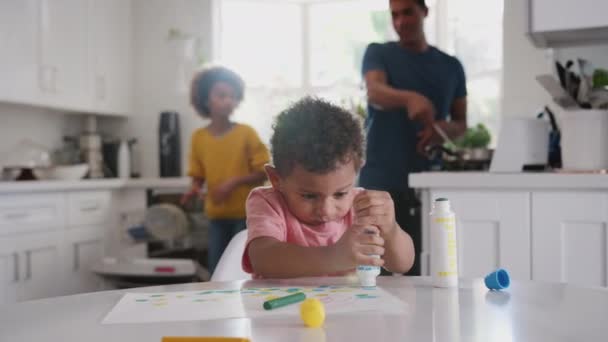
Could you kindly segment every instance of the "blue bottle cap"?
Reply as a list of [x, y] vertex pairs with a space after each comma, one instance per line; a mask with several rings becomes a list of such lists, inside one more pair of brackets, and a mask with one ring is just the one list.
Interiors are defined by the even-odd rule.
[[508, 288], [510, 284], [510, 278], [508, 272], [504, 269], [501, 268], [489, 274], [485, 278], [485, 285], [491, 290], [500, 290]]

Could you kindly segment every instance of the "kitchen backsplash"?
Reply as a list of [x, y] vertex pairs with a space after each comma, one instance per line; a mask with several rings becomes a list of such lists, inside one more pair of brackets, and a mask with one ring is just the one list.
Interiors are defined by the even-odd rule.
[[38, 143], [53, 149], [61, 146], [63, 135], [78, 134], [82, 126], [82, 118], [77, 115], [63, 113], [50, 110], [33, 107], [0, 103], [0, 147], [0, 164], [2, 161], [2, 156], [22, 140], [27, 138]]

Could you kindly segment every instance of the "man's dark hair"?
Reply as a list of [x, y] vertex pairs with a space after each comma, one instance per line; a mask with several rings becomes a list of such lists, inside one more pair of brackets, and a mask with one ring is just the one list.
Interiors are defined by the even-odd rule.
[[424, 9], [428, 9], [427, 4], [426, 6], [425, 0], [415, 0], [418, 5]]
[[194, 77], [191, 84], [190, 95], [191, 104], [200, 115], [204, 117], [209, 117], [210, 115], [208, 106], [209, 94], [213, 86], [218, 82], [225, 82], [234, 88], [238, 102], [242, 101], [244, 94], [244, 83], [241, 77], [233, 71], [227, 68], [220, 66], [210, 66], [198, 72]]
[[[428, 10], [428, 8], [426, 4], [425, 0], [414, 0], [415, 3], [422, 8], [426, 10]], [[390, 0], [393, 1], [395, 0]]]
[[353, 160], [357, 172], [362, 165], [364, 157], [364, 148], [365, 140], [359, 119], [344, 109], [317, 98], [305, 97], [292, 105], [278, 115], [273, 126], [274, 133], [271, 139], [271, 148], [274, 166], [281, 176], [287, 176], [297, 164], [309, 172], [324, 174], [334, 170], [341, 164], [347, 163]]

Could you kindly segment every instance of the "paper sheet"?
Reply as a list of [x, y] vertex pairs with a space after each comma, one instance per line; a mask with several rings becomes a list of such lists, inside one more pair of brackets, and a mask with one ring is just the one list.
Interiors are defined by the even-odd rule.
[[265, 317], [299, 315], [299, 305], [295, 304], [268, 311], [264, 310], [262, 305], [264, 301], [298, 292], [304, 292], [308, 298], [317, 298], [323, 302], [327, 316], [339, 314], [350, 314], [368, 312], [387, 314], [398, 314], [403, 313], [406, 305], [400, 300], [379, 287], [373, 288], [363, 288], [355, 286], [337, 286], [298, 287], [246, 288], [234, 290], [210, 290], [179, 292], [153, 293], [126, 293], [101, 323], [105, 324], [126, 323], [140, 323], [223, 319], [236, 318], [256, 318]]

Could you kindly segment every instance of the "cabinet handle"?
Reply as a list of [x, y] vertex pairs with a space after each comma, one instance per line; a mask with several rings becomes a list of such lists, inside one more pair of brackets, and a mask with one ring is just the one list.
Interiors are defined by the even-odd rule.
[[7, 220], [15, 221], [16, 220], [22, 220], [28, 217], [29, 216], [27, 212], [16, 212], [14, 213], [8, 213], [4, 215], [4, 218]]
[[83, 212], [89, 212], [99, 210], [100, 207], [98, 203], [93, 203], [95, 204], [85, 205], [87, 206], [83, 206], [79, 209]]
[[80, 269], [79, 252], [79, 246], [78, 244], [74, 244], [74, 267], [73, 265], [74, 271], [78, 271]]
[[25, 276], [24, 280], [27, 280], [31, 279], [31, 251], [26, 251], [26, 269]]
[[13, 252], [14, 270], [14, 283], [18, 283], [20, 281], [19, 262], [19, 254], [20, 253], [16, 252], [14, 254]]
[[39, 66], [38, 73], [38, 84], [41, 91], [46, 91], [45, 80], [45, 75], [46, 67], [44, 66]]
[[106, 98], [106, 84], [105, 77], [99, 74], [96, 78], [96, 82], [97, 96], [98, 100], [105, 100]]
[[53, 66], [52, 68], [51, 66], [52, 74], [52, 91], [53, 93], [57, 93], [57, 76], [58, 72], [57, 68]]

